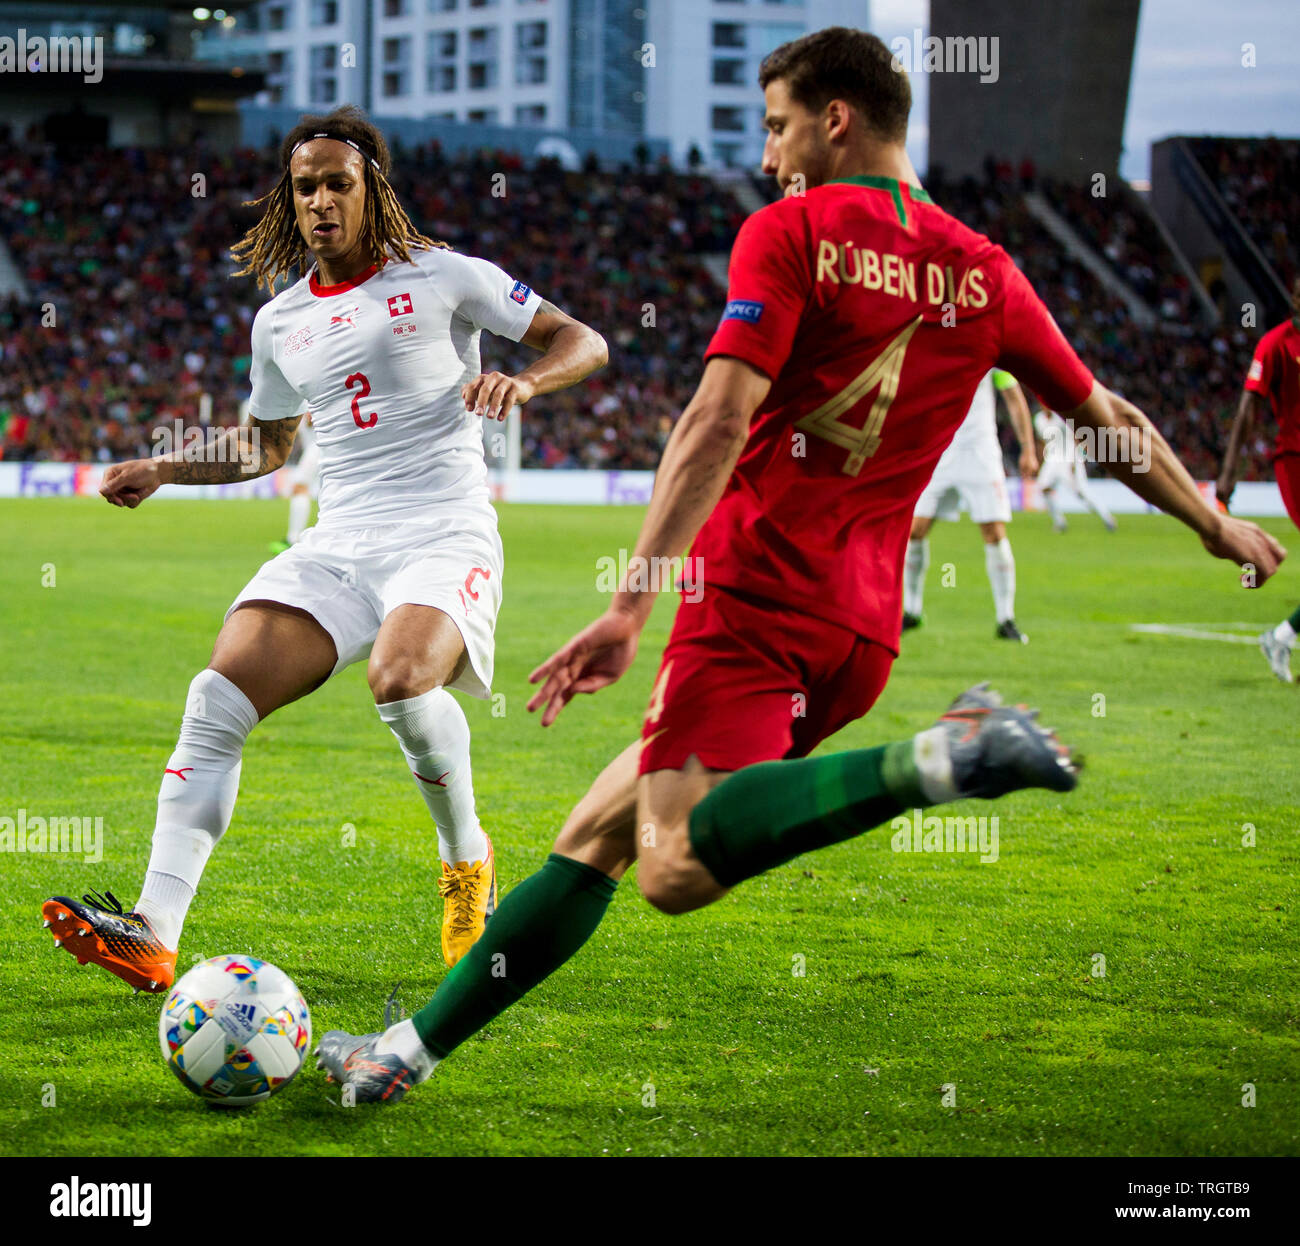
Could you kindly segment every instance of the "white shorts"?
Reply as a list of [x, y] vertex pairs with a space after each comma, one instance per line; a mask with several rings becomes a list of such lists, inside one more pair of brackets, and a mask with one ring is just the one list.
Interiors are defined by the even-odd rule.
[[247, 601], [269, 600], [302, 609], [315, 618], [333, 639], [338, 657], [331, 675], [368, 656], [385, 617], [401, 604], [434, 606], [448, 615], [459, 628], [469, 660], [461, 676], [448, 686], [482, 699], [489, 697], [494, 666], [494, 630], [502, 596], [503, 552], [497, 528], [461, 516], [356, 529], [309, 528], [298, 543], [264, 564], [231, 604], [225, 619]]
[[1048, 490], [1064, 485], [1080, 496], [1087, 485], [1087, 477], [1082, 460], [1076, 460], [1072, 463], [1059, 459], [1051, 459], [1044, 462], [1037, 479], [1039, 490]]
[[946, 454], [941, 459], [930, 482], [919, 497], [914, 513], [918, 517], [929, 519], [956, 520], [963, 509], [968, 510], [974, 523], [1011, 522], [1011, 509], [1000, 452], [995, 448], [955, 455]]

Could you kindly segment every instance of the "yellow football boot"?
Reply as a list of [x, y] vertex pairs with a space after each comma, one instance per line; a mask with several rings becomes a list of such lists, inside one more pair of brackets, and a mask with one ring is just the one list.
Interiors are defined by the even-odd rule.
[[438, 890], [445, 900], [441, 935], [443, 957], [448, 966], [454, 966], [482, 934], [487, 921], [495, 911], [497, 898], [494, 852], [489, 838], [486, 860], [442, 865], [442, 875], [438, 882]]

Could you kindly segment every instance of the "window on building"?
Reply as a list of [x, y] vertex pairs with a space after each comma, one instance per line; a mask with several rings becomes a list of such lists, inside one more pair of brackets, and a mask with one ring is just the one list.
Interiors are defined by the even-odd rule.
[[429, 65], [428, 76], [428, 91], [433, 92], [452, 92], [456, 90], [456, 66], [453, 64]]
[[386, 70], [382, 76], [382, 94], [386, 97], [399, 97], [407, 95], [409, 91], [407, 70]]
[[286, 72], [288, 52], [281, 50], [277, 50], [268, 53], [268, 73], [274, 75]]
[[493, 61], [486, 62], [471, 62], [468, 67], [468, 85], [470, 89], [488, 89], [496, 86], [498, 81], [497, 68], [497, 62]]
[[309, 92], [311, 105], [333, 104], [337, 98], [337, 78], [332, 75], [318, 75], [312, 77]]
[[280, 31], [287, 29], [288, 6], [274, 5], [267, 10], [268, 29], [272, 31]]
[[547, 79], [547, 62], [545, 57], [537, 56], [520, 56], [515, 63], [515, 80], [518, 85], [531, 85], [544, 84]]
[[736, 143], [715, 143], [712, 147], [714, 161], [726, 167], [735, 167], [740, 163], [741, 151], [741, 145]]
[[390, 37], [384, 39], [382, 43], [382, 53], [383, 61], [386, 66], [405, 66], [410, 62], [411, 37]]
[[384, 0], [383, 7], [383, 13], [385, 17], [392, 18], [405, 16], [408, 12], [408, 4], [409, 0]]
[[712, 27], [713, 35], [712, 43], [715, 48], [735, 48], [742, 49], [746, 47], [745, 27], [738, 23], [720, 23], [715, 22]]
[[494, 27], [486, 28], [471, 28], [468, 32], [468, 51], [470, 56], [474, 58], [484, 58], [495, 57], [498, 52], [498, 30]]
[[745, 129], [744, 116], [744, 110], [738, 107], [714, 106], [711, 111], [711, 127], [714, 131], [733, 132], [743, 133]]
[[335, 44], [312, 45], [309, 51], [309, 62], [311, 70], [316, 73], [332, 71], [337, 65], [337, 49]]
[[746, 61], [739, 59], [714, 59], [712, 63], [712, 82], [717, 85], [746, 85], [745, 68]]
[[498, 111], [494, 108], [469, 110], [466, 115], [466, 121], [473, 123], [495, 124], [498, 119]]
[[338, 20], [338, 0], [312, 0], [310, 15], [311, 24], [313, 28], [336, 24]]
[[429, 38], [429, 50], [431, 58], [442, 60], [452, 59], [456, 56], [457, 48], [457, 31], [441, 31], [432, 33]]
[[[431, 13], [442, 13], [455, 11], [457, 4], [457, 0], [428, 0], [428, 11]], [[454, 119], [454, 115], [449, 119]]]
[[546, 124], [547, 114], [546, 105], [542, 104], [516, 106], [515, 112], [515, 123], [521, 125], [534, 125], [541, 126]]
[[516, 47], [521, 50], [527, 50], [545, 48], [547, 40], [547, 23], [543, 21], [531, 21], [533, 22], [517, 23], [516, 28]]
[[480, 9], [496, 7], [498, 0], [468, 0], [468, 7], [472, 9]]

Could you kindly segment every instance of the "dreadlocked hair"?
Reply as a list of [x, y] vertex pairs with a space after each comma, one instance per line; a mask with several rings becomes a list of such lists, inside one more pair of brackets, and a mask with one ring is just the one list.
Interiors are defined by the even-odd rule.
[[355, 105], [344, 105], [325, 115], [306, 115], [286, 136], [280, 148], [281, 176], [274, 188], [261, 198], [244, 202], [246, 206], [263, 208], [261, 219], [229, 250], [236, 261], [244, 265], [235, 276], [254, 275], [257, 283], [271, 291], [278, 279], [296, 267], [300, 276], [312, 261], [312, 255], [297, 225], [289, 168], [292, 152], [301, 143], [322, 132], [352, 141], [361, 150], [365, 191], [365, 215], [360, 241], [376, 261], [387, 256], [408, 263], [411, 249], [451, 249], [447, 243], [420, 234], [400, 204], [388, 179], [392, 160], [383, 135]]

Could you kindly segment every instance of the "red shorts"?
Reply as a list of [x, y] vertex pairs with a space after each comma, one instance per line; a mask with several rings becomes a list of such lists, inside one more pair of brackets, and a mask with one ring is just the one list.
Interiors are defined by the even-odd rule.
[[1274, 459], [1273, 465], [1276, 481], [1288, 514], [1296, 526], [1300, 528], [1300, 454], [1285, 452]]
[[801, 757], [842, 727], [867, 713], [885, 686], [894, 658], [890, 650], [842, 626], [788, 609], [777, 603], [722, 588], [706, 587], [699, 602], [682, 601], [662, 661], [643, 727], [640, 773], [682, 768], [693, 754], [706, 768], [730, 772], [762, 761]]

